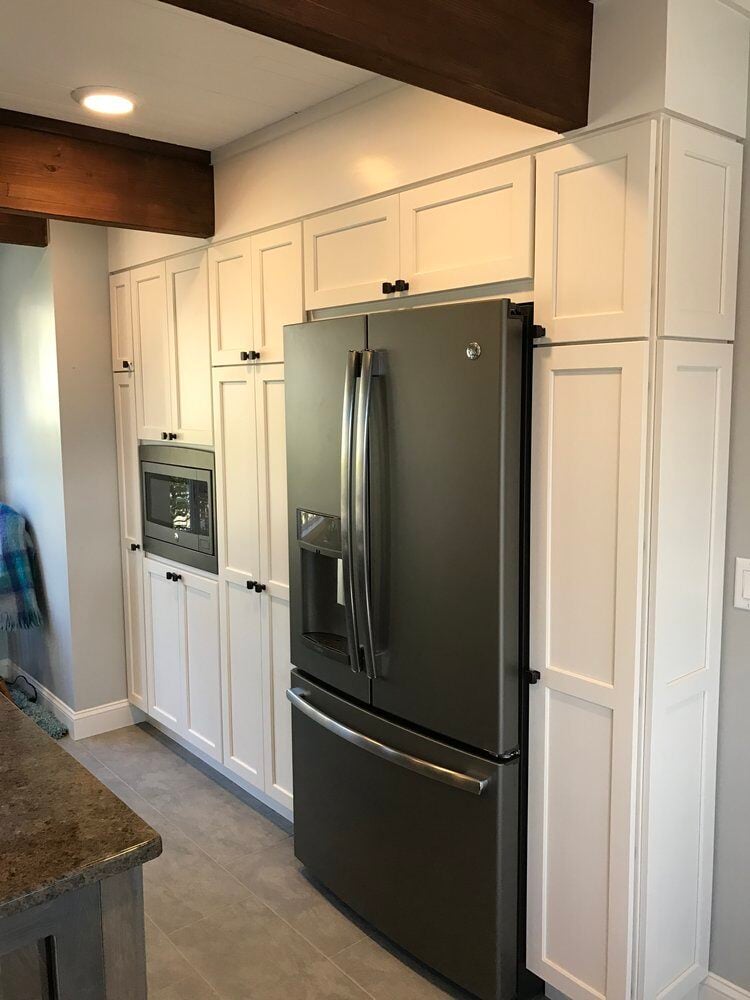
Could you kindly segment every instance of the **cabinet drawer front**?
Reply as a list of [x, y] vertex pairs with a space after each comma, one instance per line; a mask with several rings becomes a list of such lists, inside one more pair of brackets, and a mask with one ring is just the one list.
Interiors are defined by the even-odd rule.
[[528, 278], [532, 275], [532, 237], [533, 219], [532, 196], [533, 161], [530, 156], [519, 160], [501, 164], [403, 192], [400, 197], [401, 276], [410, 281], [410, 293], [423, 293], [488, 283]]
[[304, 222], [305, 289], [305, 305], [308, 310], [379, 299], [383, 298], [382, 285], [384, 281], [395, 281], [399, 276], [399, 197], [394, 195], [330, 213]]
[[134, 360], [131, 296], [131, 280], [130, 271], [110, 276], [110, 312], [113, 371], [127, 370], [133, 366]]
[[211, 322], [211, 352], [213, 365], [240, 364], [240, 352], [254, 349], [253, 319], [251, 288], [251, 239], [246, 237], [227, 244], [209, 249], [209, 279]]
[[734, 340], [735, 322], [743, 146], [735, 141], [682, 121], [670, 120], [666, 128], [662, 240], [660, 270], [660, 334], [665, 337]]
[[260, 362], [283, 362], [283, 325], [303, 322], [304, 318], [302, 252], [302, 228], [300, 223], [290, 225], [251, 237], [253, 320], [256, 349], [260, 352]]
[[530, 968], [573, 1000], [625, 1000], [629, 996], [631, 926], [633, 906], [636, 720], [640, 671], [648, 371], [649, 343], [544, 347], [535, 350], [532, 465], [530, 666], [541, 673], [540, 683], [530, 689], [527, 960]]
[[656, 122], [647, 121], [548, 150], [537, 157], [536, 192], [535, 321], [545, 327], [550, 341], [561, 342], [649, 337], [650, 330], [654, 224]]

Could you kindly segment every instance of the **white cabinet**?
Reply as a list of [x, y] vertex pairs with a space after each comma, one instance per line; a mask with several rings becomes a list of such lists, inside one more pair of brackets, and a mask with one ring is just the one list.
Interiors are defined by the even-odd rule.
[[130, 272], [125, 272], [111, 275], [109, 280], [110, 298], [110, 316], [113, 371], [132, 370], [134, 363], [134, 351], [131, 300], [131, 283]]
[[121, 543], [128, 698], [135, 705], [144, 711], [148, 710], [148, 693], [146, 681], [144, 630], [142, 554], [141, 546], [142, 528], [140, 496], [135, 387], [135, 376], [132, 371], [114, 374], [114, 403], [118, 473]]
[[538, 348], [535, 352], [533, 409], [531, 599], [530, 665], [541, 673], [541, 681], [530, 689], [529, 804], [529, 880], [527, 958], [529, 968], [573, 1000], [625, 1000], [629, 995], [634, 852], [632, 839], [637, 781], [635, 762], [640, 668], [649, 344], [633, 343]]
[[148, 557], [143, 560], [144, 566], [146, 641], [149, 687], [150, 713], [161, 723], [216, 760], [221, 760], [221, 697], [218, 581]]
[[289, 600], [283, 364], [222, 367], [214, 370], [214, 399], [219, 545], [225, 766], [287, 808], [292, 806], [291, 726], [290, 709], [285, 696], [291, 667], [289, 645]]
[[207, 262], [205, 251], [200, 251], [166, 261], [167, 311], [171, 353], [171, 430], [177, 441], [209, 447], [213, 442], [211, 388], [211, 366], [208, 309]]
[[171, 430], [172, 413], [171, 404], [171, 375], [170, 338], [167, 311], [166, 265], [162, 262], [134, 269], [131, 274], [132, 302], [138, 388], [138, 434], [141, 439], [156, 441]]
[[212, 444], [211, 390], [206, 251], [199, 252], [133, 270], [131, 276], [132, 302], [137, 360], [139, 437], [144, 440], [168, 439], [203, 446]]
[[304, 320], [302, 250], [302, 227], [299, 222], [255, 235], [251, 239], [254, 345], [260, 356], [259, 361], [271, 363], [283, 361], [283, 327], [288, 324], [299, 323]]
[[554, 342], [647, 338], [651, 332], [657, 123], [650, 120], [585, 138], [546, 151], [537, 156], [535, 262], [535, 322], [545, 327], [549, 339]]
[[660, 267], [660, 335], [668, 337], [725, 340], [734, 340], [743, 148], [739, 142], [679, 120], [670, 119], [665, 124], [662, 212], [664, 237], [661, 242]]
[[652, 539], [649, 658], [647, 674], [643, 834], [641, 844], [641, 897], [639, 987], [635, 995], [643, 1000], [655, 997], [674, 1000], [695, 990], [708, 972], [721, 639], [732, 356], [732, 345], [662, 340], [658, 348], [653, 497], [655, 516]]
[[256, 348], [253, 327], [253, 305], [251, 289], [251, 241], [248, 236], [216, 247], [211, 247], [208, 252], [209, 280], [211, 311], [211, 353], [213, 365], [239, 365], [241, 352], [251, 352]]
[[525, 157], [408, 190], [400, 195], [400, 276], [408, 280], [412, 294], [527, 278], [533, 274], [533, 188], [533, 158]]
[[378, 299], [383, 297], [382, 283], [399, 279], [399, 195], [394, 195], [327, 213], [304, 222], [305, 304], [308, 310]]

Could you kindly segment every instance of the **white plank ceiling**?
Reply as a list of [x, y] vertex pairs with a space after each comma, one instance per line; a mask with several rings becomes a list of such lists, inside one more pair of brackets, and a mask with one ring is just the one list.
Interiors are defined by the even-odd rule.
[[[0, 107], [103, 127], [147, 137], [212, 150], [372, 79], [372, 74], [153, 0], [0, 0]], [[69, 91], [87, 85], [110, 85], [136, 94], [140, 102], [134, 113], [117, 120], [89, 113], [72, 101]]]

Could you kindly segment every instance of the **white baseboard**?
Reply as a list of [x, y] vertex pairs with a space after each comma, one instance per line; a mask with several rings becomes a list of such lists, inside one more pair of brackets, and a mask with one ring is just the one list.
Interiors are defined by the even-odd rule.
[[750, 1000], [750, 991], [736, 985], [710, 972], [701, 986], [700, 1000]]
[[13, 678], [20, 674], [36, 689], [39, 703], [53, 713], [68, 727], [71, 739], [78, 740], [142, 722], [146, 717], [142, 712], [125, 699], [77, 711], [73, 709], [26, 671], [20, 668], [9, 659], [0, 660], [0, 677]]

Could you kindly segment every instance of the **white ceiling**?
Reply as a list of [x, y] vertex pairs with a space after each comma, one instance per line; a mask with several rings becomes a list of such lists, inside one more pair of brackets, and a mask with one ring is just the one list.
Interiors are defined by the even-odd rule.
[[[212, 150], [374, 78], [372, 74], [154, 0], [0, 0], [0, 107], [113, 129], [151, 138]], [[135, 93], [141, 101], [135, 112], [121, 119], [111, 119], [86, 112], [69, 97], [71, 89], [88, 85], [110, 85]]]

